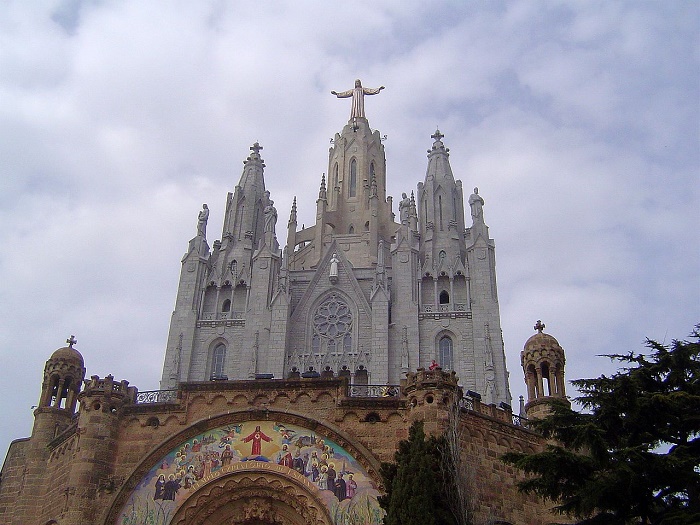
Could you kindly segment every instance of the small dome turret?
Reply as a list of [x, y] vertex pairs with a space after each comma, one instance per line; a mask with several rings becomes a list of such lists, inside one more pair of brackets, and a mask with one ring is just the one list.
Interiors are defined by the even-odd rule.
[[47, 361], [45, 366], [41, 400], [38, 408], [51, 407], [65, 410], [70, 413], [74, 413], [78, 394], [86, 373], [83, 356], [72, 346], [78, 342], [72, 334], [66, 341], [68, 346], [57, 349]]
[[71, 344], [70, 346], [62, 347], [56, 350], [51, 356], [49, 360], [52, 361], [62, 361], [82, 368], [84, 365], [84, 360], [82, 356]]
[[564, 374], [565, 357], [564, 350], [559, 344], [556, 338], [543, 332], [545, 325], [539, 319], [533, 328], [538, 332], [527, 340], [521, 353], [521, 364], [524, 372], [528, 393], [528, 401], [525, 408], [528, 417], [544, 417], [548, 411], [546, 404], [555, 399], [566, 401]]

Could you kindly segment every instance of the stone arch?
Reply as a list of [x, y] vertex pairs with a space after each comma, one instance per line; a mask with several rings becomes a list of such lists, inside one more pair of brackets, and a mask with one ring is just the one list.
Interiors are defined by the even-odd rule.
[[206, 484], [194, 492], [180, 507], [171, 521], [171, 525], [309, 525], [334, 525], [331, 517], [320, 496], [320, 490], [300, 475], [294, 472], [283, 475], [266, 463], [254, 462], [250, 466]]
[[[329, 422], [323, 422], [312, 419], [306, 414], [289, 410], [280, 411], [274, 410], [254, 410], [242, 409], [218, 416], [190, 422], [187, 428], [169, 437], [151, 450], [134, 469], [120, 488], [105, 518], [104, 525], [118, 523], [122, 512], [136, 490], [146, 486], [147, 475], [164, 463], [165, 457], [189, 441], [193, 441], [203, 433], [211, 433], [215, 430], [227, 426], [232, 428], [243, 424], [256, 425], [262, 420], [279, 422], [289, 426], [295, 425], [306, 429], [323, 442], [327, 444], [334, 443], [348, 453], [354, 460], [358, 469], [364, 471], [367, 481], [372, 485], [375, 496], [384, 491], [380, 472], [380, 462], [366, 446], [343, 430]], [[293, 472], [279, 465], [274, 468], [279, 472], [285, 471], [285, 476]], [[383, 512], [379, 511], [380, 517], [367, 524], [381, 524]], [[360, 507], [367, 508], [367, 498]], [[152, 500], [152, 493], [146, 496]], [[247, 461], [252, 465], [256, 461]], [[192, 487], [197, 490], [200, 486]], [[206, 525], [210, 522], [201, 522]]]

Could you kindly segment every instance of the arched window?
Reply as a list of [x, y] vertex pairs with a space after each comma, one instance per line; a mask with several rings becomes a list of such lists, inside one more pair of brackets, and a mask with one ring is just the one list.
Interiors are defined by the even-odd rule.
[[375, 166], [373, 160], [370, 164], [369, 175], [370, 184], [375, 177]]
[[353, 224], [352, 226], [351, 224], [348, 230], [349, 235], [350, 234], [354, 234], [355, 233], [354, 228]]
[[222, 305], [222, 312], [230, 312], [231, 306], [231, 302], [229, 299], [225, 299]]
[[442, 249], [439, 253], [439, 260], [441, 261], [446, 258], [446, 252], [443, 250]]
[[356, 159], [353, 158], [350, 163], [350, 167], [349, 190], [349, 197], [356, 197], [357, 187], [357, 164]]
[[446, 290], [442, 290], [439, 295], [439, 304], [449, 304], [450, 300], [449, 294]]
[[215, 347], [212, 355], [211, 378], [214, 379], [221, 379], [225, 377], [224, 373], [225, 369], [226, 346], [221, 343]]
[[443, 228], [443, 216], [442, 201], [442, 197], [438, 195], [439, 209], [439, 227], [442, 232]]
[[69, 408], [67, 405], [67, 400], [72, 381], [72, 377], [66, 377], [63, 383], [63, 387], [61, 391], [60, 398], [58, 401], [57, 406], [60, 408]]
[[369, 231], [370, 224], [369, 221], [366, 221], [365, 226], [364, 224], [364, 229], [365, 231]]
[[550, 368], [548, 362], [543, 362], [540, 366], [542, 377], [543, 392], [542, 393], [543, 396], [553, 396], [553, 385], [549, 382], [550, 376]]
[[333, 176], [333, 183], [332, 189], [333, 189], [338, 186], [338, 178], [339, 170], [338, 163], [335, 163], [334, 167]]
[[453, 344], [452, 339], [448, 336], [443, 336], [439, 342], [439, 363], [443, 370], [453, 370]]

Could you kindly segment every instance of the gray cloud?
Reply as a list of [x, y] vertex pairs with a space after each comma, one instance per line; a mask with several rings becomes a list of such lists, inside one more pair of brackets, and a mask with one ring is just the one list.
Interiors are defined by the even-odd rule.
[[268, 184], [283, 222], [296, 194], [302, 223], [311, 224], [320, 176], [326, 170], [328, 141], [348, 119], [349, 106], [328, 93], [350, 87], [356, 77], [369, 86], [387, 85], [381, 95], [366, 100], [370, 124], [389, 136], [386, 145], [390, 195], [411, 190], [424, 176], [431, 133], [439, 126], [451, 151], [452, 168], [467, 190], [477, 185], [486, 201], [485, 215], [496, 244], [501, 314], [513, 395], [524, 394], [518, 354], [539, 317], [567, 351], [567, 378], [593, 376], [613, 368], [596, 354], [641, 349], [643, 338], [683, 338], [699, 319], [698, 189], [700, 101], [697, 21], [700, 9], [695, 3], [487, 3], [361, 2], [353, 4], [221, 2], [75, 2], [9, 3], [0, 8], [0, 280], [0, 352], [4, 373], [0, 412], [15, 423], [0, 429], [0, 449], [31, 432], [31, 407], [38, 399], [44, 361], [75, 332], [90, 375], [114, 374], [145, 390], [157, 388], [182, 254], [195, 231], [196, 215], [204, 201], [210, 205], [209, 238], [218, 237], [227, 192], [235, 186], [252, 141], [262, 142]]

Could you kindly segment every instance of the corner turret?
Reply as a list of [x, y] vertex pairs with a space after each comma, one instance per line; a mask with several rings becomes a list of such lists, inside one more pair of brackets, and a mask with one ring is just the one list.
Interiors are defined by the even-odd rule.
[[552, 336], [543, 332], [545, 325], [539, 319], [533, 328], [538, 332], [528, 339], [521, 354], [521, 364], [524, 372], [528, 398], [524, 408], [528, 419], [544, 418], [549, 412], [548, 404], [557, 401], [570, 405], [565, 393], [564, 367], [565, 363], [564, 351], [556, 339]]
[[39, 404], [34, 413], [35, 421], [32, 436], [44, 445], [69, 426], [75, 412], [78, 395], [86, 371], [82, 355], [72, 346], [78, 342], [72, 334], [66, 341], [68, 346], [60, 348], [53, 353], [46, 363]]

